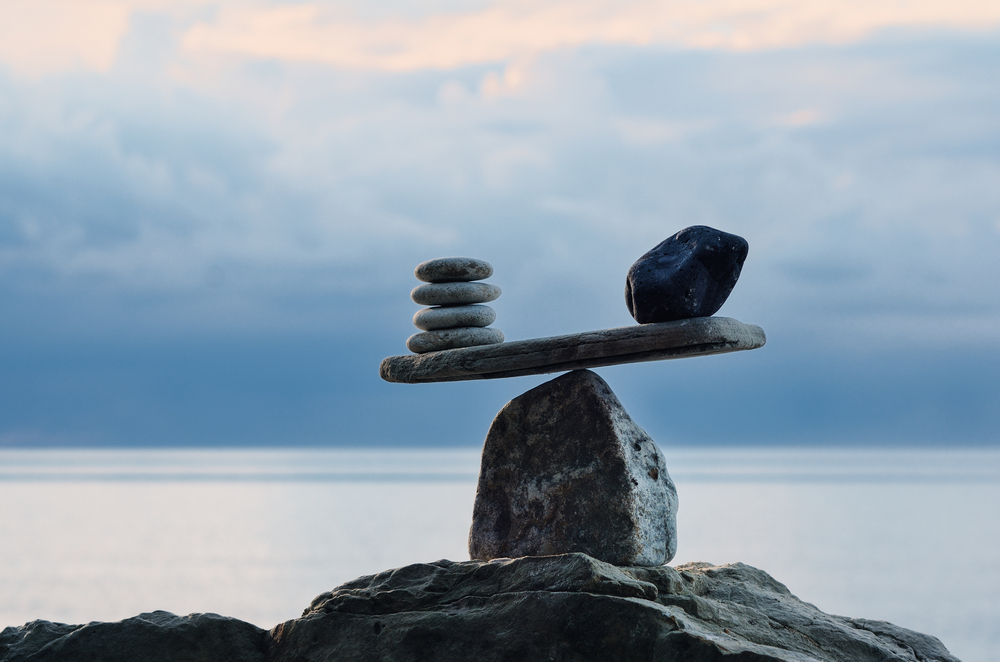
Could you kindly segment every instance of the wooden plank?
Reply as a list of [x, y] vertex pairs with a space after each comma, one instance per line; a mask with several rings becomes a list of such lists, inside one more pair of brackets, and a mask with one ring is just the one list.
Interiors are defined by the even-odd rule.
[[661, 323], [639, 325], [535, 339], [512, 341], [496, 344], [384, 358], [380, 367], [380, 375], [385, 381], [401, 383], [420, 383], [500, 378], [549, 373], [621, 364], [715, 354], [759, 348], [765, 344], [766, 338], [762, 328], [725, 317], [704, 317]]

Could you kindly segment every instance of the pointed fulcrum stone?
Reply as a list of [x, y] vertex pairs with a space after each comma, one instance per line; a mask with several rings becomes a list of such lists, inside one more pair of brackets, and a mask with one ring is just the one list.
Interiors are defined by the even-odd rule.
[[470, 558], [484, 560], [506, 557], [537, 556], [581, 552], [616, 565], [653, 566], [666, 563], [675, 555], [677, 495], [660, 451], [650, 437], [634, 423], [607, 384], [592, 371], [574, 371], [539, 386], [509, 402], [494, 419], [485, 442], [469, 540]]
[[418, 286], [411, 291], [411, 298], [415, 303], [428, 306], [447, 305], [461, 305], [491, 302], [501, 295], [501, 289], [497, 286], [489, 283], [467, 282], [451, 282], [449, 283], [435, 283]]
[[414, 274], [417, 279], [425, 282], [436, 283], [483, 280], [490, 277], [493, 273], [493, 267], [486, 261], [472, 258], [456, 257], [431, 259], [416, 266]]
[[719, 310], [730, 294], [738, 279], [748, 252], [748, 243], [741, 237], [704, 226], [693, 226], [680, 231], [662, 242], [638, 259], [630, 268], [627, 275], [625, 297], [628, 310], [635, 320], [642, 324], [710, 316]]
[[495, 321], [497, 315], [491, 306], [478, 305], [448, 306], [421, 309], [414, 315], [413, 322], [417, 328], [427, 331], [460, 327], [487, 327]]

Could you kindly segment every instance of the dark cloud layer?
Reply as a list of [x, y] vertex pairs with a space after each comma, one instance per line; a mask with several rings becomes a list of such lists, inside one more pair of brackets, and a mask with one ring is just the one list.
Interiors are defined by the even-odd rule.
[[[398, 346], [398, 338], [368, 337], [291, 337], [251, 341], [243, 339], [170, 343], [44, 345], [0, 353], [5, 369], [0, 382], [0, 414], [5, 423], [0, 445], [359, 445], [372, 447], [406, 445], [460, 446], [481, 444], [491, 419], [506, 401], [541, 382], [543, 377], [419, 386], [382, 383], [377, 375], [378, 361]], [[861, 351], [852, 356], [787, 344], [773, 337], [770, 345], [754, 354], [599, 369], [631, 413], [663, 446], [756, 443], [787, 445], [826, 443], [866, 446], [918, 444], [975, 445], [996, 443], [993, 432], [1000, 424], [1000, 407], [995, 396], [1000, 386], [1000, 355], [964, 351], [874, 353]]]
[[501, 65], [406, 73], [349, 72], [316, 65], [246, 60], [194, 76], [169, 31], [152, 16], [137, 22], [111, 72], [59, 74], [31, 81], [0, 74], [0, 445], [480, 444], [494, 412], [540, 379], [420, 387], [384, 384], [376, 376], [380, 358], [403, 350], [415, 306], [407, 299], [414, 264], [439, 255], [466, 254], [493, 261], [502, 295], [496, 325], [513, 339], [630, 324], [622, 294], [625, 270], [645, 250], [686, 225], [706, 224], [742, 234], [752, 246], [743, 277], [721, 313], [765, 327], [770, 343], [750, 354], [601, 370], [638, 422], [664, 443], [997, 443], [1000, 398], [1000, 260], [1000, 90], [995, 85], [998, 35], [887, 34], [855, 45], [739, 53], [597, 46], [544, 54], [509, 77]]

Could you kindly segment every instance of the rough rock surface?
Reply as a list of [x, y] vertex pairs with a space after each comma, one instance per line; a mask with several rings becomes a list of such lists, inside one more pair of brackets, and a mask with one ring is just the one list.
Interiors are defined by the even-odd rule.
[[181, 617], [159, 611], [118, 622], [68, 625], [36, 621], [0, 632], [0, 662], [406, 662], [422, 660], [441, 662], [643, 661], [650, 662], [958, 662], [937, 639], [883, 622], [828, 615], [792, 596], [784, 586], [763, 572], [740, 563], [716, 567], [705, 563], [671, 567], [615, 567], [580, 553], [549, 557], [417, 564], [356, 579], [317, 597], [300, 618], [280, 624], [267, 633], [247, 623], [210, 614]]
[[0, 662], [264, 662], [267, 632], [249, 623], [215, 614], [195, 614], [179, 616], [163, 611], [155, 611], [114, 623], [94, 622], [84, 625], [71, 625], [37, 620], [18, 627], [9, 627], [0, 632]]
[[719, 310], [730, 294], [738, 279], [748, 252], [748, 243], [741, 237], [704, 226], [692, 226], [668, 238], [642, 256], [632, 265], [627, 274], [625, 296], [627, 307], [634, 319], [641, 324], [710, 316]]
[[631, 419], [605, 381], [591, 371], [573, 371], [533, 389], [509, 402], [493, 420], [484, 447], [469, 542], [470, 557], [477, 560], [581, 552], [617, 565], [660, 565], [670, 560], [675, 553], [677, 496], [662, 455], [653, 440]]
[[417, 279], [427, 282], [434, 283], [465, 281], [474, 281], [489, 278], [493, 273], [493, 267], [486, 261], [473, 258], [451, 257], [428, 260], [418, 265], [415, 269], [414, 274]]
[[692, 564], [678, 567], [616, 567], [580, 554], [482, 562], [441, 562], [413, 565], [354, 580], [316, 598], [301, 618], [278, 625], [271, 632], [269, 662], [478, 661], [484, 662], [601, 661], [716, 662], [958, 662], [937, 639], [883, 622], [833, 616], [795, 598], [784, 586], [760, 570], [739, 563], [731, 565]]

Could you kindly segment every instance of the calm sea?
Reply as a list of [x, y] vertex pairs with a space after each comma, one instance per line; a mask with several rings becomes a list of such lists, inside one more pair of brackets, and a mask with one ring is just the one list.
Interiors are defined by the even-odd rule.
[[[0, 450], [0, 503], [4, 520], [0, 535], [0, 627], [39, 618], [74, 623], [117, 620], [157, 608], [179, 613], [217, 612], [268, 627], [299, 615], [315, 595], [357, 576], [419, 561], [465, 559], [479, 451], [204, 450], [40, 451]], [[800, 597], [831, 613], [889, 621], [939, 637], [963, 662], [992, 662], [1000, 658], [1000, 450], [663, 449], [680, 494], [679, 545], [676, 561], [745, 562], [768, 571]]]

